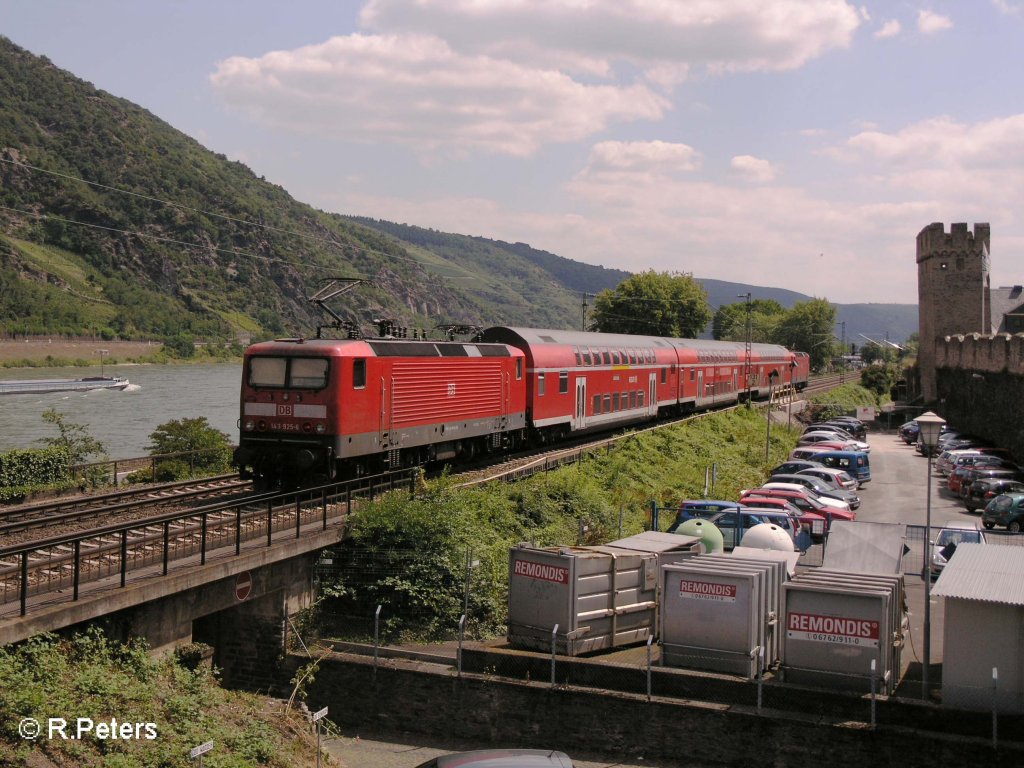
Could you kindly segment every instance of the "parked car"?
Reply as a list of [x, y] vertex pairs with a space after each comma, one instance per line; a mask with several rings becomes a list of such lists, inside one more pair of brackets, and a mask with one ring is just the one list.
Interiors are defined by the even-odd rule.
[[741, 544], [744, 533], [755, 526], [764, 523], [774, 524], [787, 532], [792, 540], [796, 542], [802, 530], [798, 517], [793, 516], [786, 512], [766, 509], [746, 508], [737, 507], [736, 509], [724, 511], [714, 515], [708, 520], [722, 532], [724, 548], [728, 551]]
[[1007, 493], [994, 497], [986, 506], [982, 515], [982, 524], [987, 529], [991, 529], [998, 525], [1004, 527], [1011, 533], [1019, 533], [1024, 525], [1024, 493]]
[[732, 501], [704, 499], [700, 500], [684, 500], [676, 509], [676, 518], [666, 532], [675, 533], [681, 524], [690, 519], [697, 518], [708, 519], [721, 512], [727, 510], [737, 509], [740, 505], [736, 502]]
[[844, 470], [818, 465], [797, 470], [797, 474], [805, 474], [825, 480], [833, 480], [838, 486], [847, 490], [856, 490], [859, 486], [859, 482]]
[[779, 465], [771, 470], [769, 474], [788, 474], [800, 472], [807, 469], [824, 468], [824, 465], [812, 460], [807, 460], [791, 459]]
[[817, 457], [819, 454], [826, 453], [832, 450], [829, 446], [817, 445], [811, 445], [799, 446], [793, 449], [789, 455], [789, 460], [797, 460], [818, 461]]
[[958, 468], [963, 466], [986, 465], [1001, 465], [1008, 466], [1012, 465], [1010, 459], [1001, 455], [984, 453], [975, 449], [968, 449], [948, 452], [948, 461], [942, 463], [946, 471], [939, 470], [945, 475], [949, 475]]
[[417, 768], [572, 768], [572, 762], [568, 755], [560, 751], [528, 749], [493, 749], [456, 753], [439, 756], [418, 765]]
[[919, 426], [916, 421], [907, 421], [898, 428], [898, 435], [906, 444], [911, 445], [916, 443], [919, 431]]
[[864, 423], [852, 416], [840, 416], [838, 417], [833, 417], [824, 422], [826, 424], [840, 427], [850, 434], [856, 439], [865, 441], [867, 429]]
[[1004, 478], [991, 477], [978, 479], [971, 483], [963, 500], [966, 508], [969, 512], [973, 513], [983, 508], [995, 497], [1003, 494], [1024, 492], [1024, 481]]
[[845, 439], [852, 440], [858, 440], [859, 438], [843, 425], [837, 423], [819, 422], [808, 426], [803, 430], [803, 434], [815, 432], [835, 432]]
[[996, 477], [1010, 479], [1024, 480], [1024, 473], [1014, 466], [1009, 466], [1001, 463], [980, 463], [972, 465], [964, 465], [956, 468], [949, 476], [947, 480], [947, 486], [951, 492], [961, 497], [965, 497], [972, 481], [986, 477]]
[[831, 481], [827, 481], [820, 478], [799, 474], [777, 474], [770, 477], [765, 487], [771, 487], [775, 484], [794, 484], [803, 486], [813, 491], [820, 497], [829, 497], [844, 502], [849, 505], [849, 509], [857, 510], [861, 504], [859, 496], [854, 492], [843, 489]]
[[957, 546], [962, 543], [986, 543], [985, 535], [980, 529], [977, 520], [969, 520], [955, 519], [946, 523], [932, 544], [932, 551], [930, 569], [932, 575], [938, 575], [953, 556]]
[[848, 434], [832, 430], [819, 430], [821, 431], [805, 432], [798, 440], [798, 445], [811, 445], [819, 443], [831, 443], [836, 444], [841, 447], [868, 452], [870, 451], [869, 443], [857, 440]]
[[[806, 497], [813, 502], [814, 511], [820, 511], [821, 506], [832, 512], [851, 512], [851, 504], [838, 499], [820, 496], [815, 491], [797, 483], [777, 482], [770, 481], [763, 484], [759, 490], [784, 491], [790, 491], [798, 494], [801, 498]], [[802, 506], [794, 501], [797, 506], [806, 509], [807, 505]]]
[[831, 516], [803, 510], [799, 508], [786, 499], [779, 496], [770, 496], [766, 490], [764, 495], [758, 496], [753, 493], [740, 499], [739, 504], [745, 508], [766, 509], [771, 509], [784, 512], [797, 519], [803, 529], [807, 530], [815, 542], [822, 541], [827, 532]]
[[827, 451], [816, 454], [815, 459], [826, 466], [843, 470], [856, 479], [862, 485], [871, 480], [870, 461], [869, 455], [863, 452], [845, 451]]

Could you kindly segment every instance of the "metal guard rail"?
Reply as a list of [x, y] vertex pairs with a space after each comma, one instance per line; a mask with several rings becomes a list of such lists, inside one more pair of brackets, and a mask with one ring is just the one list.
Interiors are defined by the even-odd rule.
[[[47, 558], [47, 564], [69, 561], [73, 566], [72, 602], [79, 599], [82, 551], [82, 543], [104, 537], [117, 537], [120, 541], [94, 548], [87, 553], [92, 556], [107, 551], [117, 551], [121, 587], [126, 586], [128, 569], [128, 540], [131, 532], [142, 532], [155, 526], [162, 526], [162, 534], [147, 534], [133, 541], [136, 547], [161, 540], [162, 576], [166, 576], [169, 570], [171, 540], [170, 529], [172, 524], [198, 519], [200, 523], [182, 527], [182, 533], [200, 533], [200, 565], [205, 564], [207, 552], [222, 548], [227, 545], [208, 546], [208, 521], [210, 516], [235, 510], [234, 538], [235, 556], [241, 552], [243, 516], [247, 522], [259, 518], [260, 526], [266, 520], [266, 546], [273, 546], [275, 508], [279, 510], [287, 504], [295, 506], [295, 514], [294, 536], [299, 539], [302, 529], [302, 504], [317, 501], [322, 508], [321, 529], [326, 530], [328, 522], [328, 498], [335, 502], [343, 498], [348, 516], [353, 498], [364, 497], [408, 487], [410, 494], [414, 491], [419, 470], [414, 469], [362, 478], [293, 491], [261, 494], [230, 502], [224, 502], [96, 528], [81, 532], [0, 548], [0, 559], [18, 559], [18, 596], [21, 617], [27, 615], [29, 591], [28, 576], [30, 555], [57, 547], [72, 548], [73, 554]], [[246, 510], [242, 508], [266, 504], [266, 511]], [[140, 567], [150, 564], [144, 553]], [[184, 556], [195, 555], [194, 550]]]

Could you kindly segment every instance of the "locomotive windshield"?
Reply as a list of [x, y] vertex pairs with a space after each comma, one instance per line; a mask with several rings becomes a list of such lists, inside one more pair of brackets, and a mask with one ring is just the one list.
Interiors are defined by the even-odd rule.
[[266, 387], [292, 389], [320, 389], [326, 386], [329, 362], [324, 358], [290, 357], [252, 357], [249, 362], [249, 385], [256, 387]]

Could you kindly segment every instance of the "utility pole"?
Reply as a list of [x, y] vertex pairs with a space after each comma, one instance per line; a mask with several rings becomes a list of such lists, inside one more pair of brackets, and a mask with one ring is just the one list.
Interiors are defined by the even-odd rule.
[[751, 385], [750, 376], [752, 345], [752, 315], [751, 292], [737, 295], [738, 298], [745, 298], [746, 304], [746, 336], [744, 366], [744, 375], [746, 398], [748, 405], [751, 399]]
[[589, 305], [588, 302], [588, 298], [596, 298], [596, 294], [585, 292], [581, 292], [581, 312], [582, 316], [581, 329], [583, 331], [587, 331], [587, 313]]
[[841, 376], [841, 382], [845, 383], [845, 374], [847, 366], [846, 353], [846, 321], [841, 321], [841, 348], [843, 357], [842, 361]]

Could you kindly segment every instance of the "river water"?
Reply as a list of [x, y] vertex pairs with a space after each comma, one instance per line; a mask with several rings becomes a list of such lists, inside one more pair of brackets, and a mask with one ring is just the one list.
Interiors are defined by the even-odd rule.
[[[206, 417], [211, 426], [228, 434], [231, 443], [237, 443], [241, 366], [241, 362], [225, 364], [182, 365], [106, 365], [104, 375], [126, 377], [132, 384], [124, 391], [104, 390], [15, 395], [0, 395], [0, 452], [21, 448], [42, 448], [41, 438], [59, 436], [56, 428], [42, 419], [42, 414], [51, 407], [64, 414], [66, 422], [84, 425], [91, 436], [102, 442], [109, 457], [118, 459], [148, 455], [149, 435], [161, 425], [175, 419]], [[0, 380], [18, 380], [56, 378], [79, 378], [101, 374], [98, 368], [1, 369]]]

